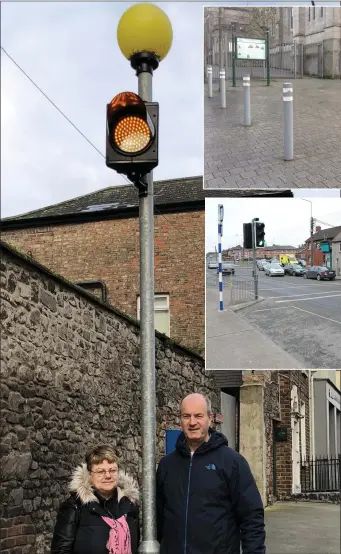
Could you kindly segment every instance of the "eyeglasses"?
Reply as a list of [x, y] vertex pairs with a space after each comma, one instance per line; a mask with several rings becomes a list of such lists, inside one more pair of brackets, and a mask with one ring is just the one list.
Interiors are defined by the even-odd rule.
[[117, 475], [118, 471], [117, 469], [111, 469], [107, 470], [103, 469], [102, 470], [90, 471], [93, 473], [97, 475], [101, 478], [102, 478], [108, 473], [110, 477]]

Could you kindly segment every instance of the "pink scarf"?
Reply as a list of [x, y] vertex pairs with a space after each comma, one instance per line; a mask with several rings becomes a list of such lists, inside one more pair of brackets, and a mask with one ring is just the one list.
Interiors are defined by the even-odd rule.
[[109, 554], [131, 554], [131, 541], [130, 532], [125, 515], [116, 520], [111, 518], [102, 516], [102, 518], [111, 528], [109, 535], [109, 539], [106, 547], [108, 548]]

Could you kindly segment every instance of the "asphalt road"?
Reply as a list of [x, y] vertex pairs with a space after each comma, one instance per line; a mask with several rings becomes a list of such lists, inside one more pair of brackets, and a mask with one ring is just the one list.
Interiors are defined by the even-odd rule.
[[[259, 296], [264, 298], [263, 301], [238, 311], [238, 316], [249, 322], [257, 329], [306, 367], [312, 369], [337, 369], [341, 367], [341, 280], [319, 281], [290, 276], [278, 277], [267, 277], [263, 271], [258, 271], [259, 285]], [[236, 266], [236, 273], [232, 280], [236, 290], [252, 280], [252, 267], [243, 267]], [[207, 280], [212, 286], [216, 275], [216, 270], [207, 270]]]

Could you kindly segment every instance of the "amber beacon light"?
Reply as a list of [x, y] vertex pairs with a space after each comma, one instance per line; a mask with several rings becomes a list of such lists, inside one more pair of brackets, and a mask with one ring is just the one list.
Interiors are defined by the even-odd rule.
[[114, 97], [107, 107], [107, 133], [106, 156], [106, 165], [120, 173], [136, 177], [140, 177], [146, 174], [158, 165], [158, 103], [145, 102], [136, 94], [132, 92], [122, 92]]

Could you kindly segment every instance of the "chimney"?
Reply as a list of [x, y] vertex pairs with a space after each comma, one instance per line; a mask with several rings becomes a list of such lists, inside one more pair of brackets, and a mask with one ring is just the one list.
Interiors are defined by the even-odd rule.
[[320, 226], [316, 226], [316, 233], [320, 231], [321, 231], [321, 227]]

